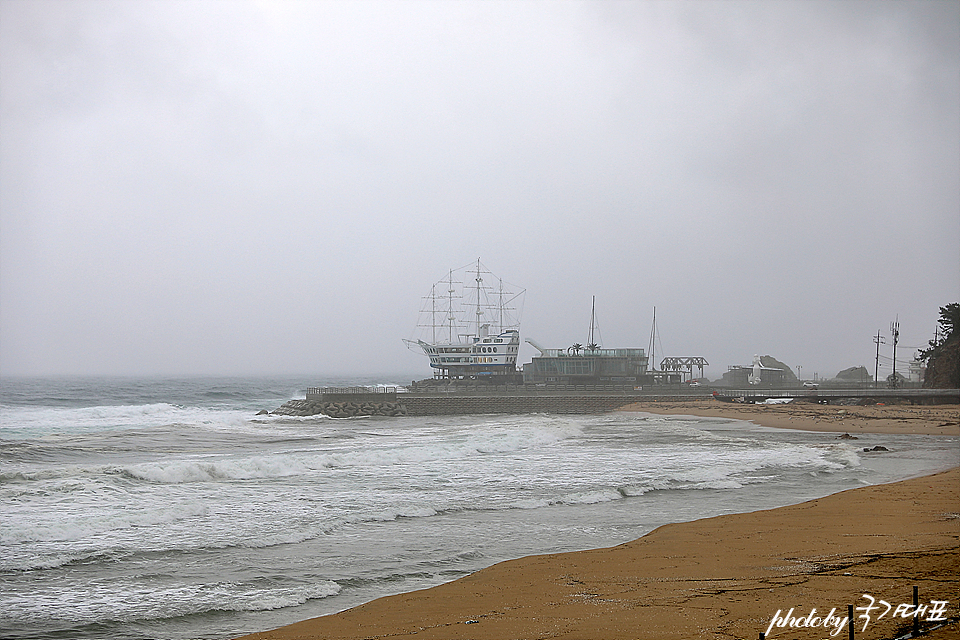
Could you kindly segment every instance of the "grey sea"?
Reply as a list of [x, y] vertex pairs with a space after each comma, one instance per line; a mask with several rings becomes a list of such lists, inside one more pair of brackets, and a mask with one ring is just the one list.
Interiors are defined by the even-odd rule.
[[[273, 409], [312, 386], [402, 383], [383, 375], [375, 378], [1, 379], [0, 388], [0, 637], [28, 639], [224, 639], [342, 610], [385, 595], [427, 587], [461, 577], [496, 562], [525, 555], [611, 546], [636, 538], [663, 524], [792, 504], [850, 488], [912, 477], [960, 464], [958, 438], [876, 435], [849, 442], [830, 434], [762, 428], [746, 422], [621, 412], [599, 415], [494, 415], [344, 419], [256, 416], [259, 409]], [[879, 444], [889, 452], [863, 452]]]

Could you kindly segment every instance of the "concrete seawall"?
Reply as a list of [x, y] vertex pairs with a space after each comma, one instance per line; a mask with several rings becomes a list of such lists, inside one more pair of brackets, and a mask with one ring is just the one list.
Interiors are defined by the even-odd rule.
[[641, 399], [637, 397], [622, 395], [562, 395], [542, 396], [520, 395], [450, 396], [404, 395], [400, 399], [408, 415], [416, 416], [506, 413], [511, 414], [538, 413], [561, 414], [590, 414], [607, 412]]
[[[596, 414], [612, 411], [631, 403], [645, 401], [679, 400], [712, 397], [709, 390], [648, 390], [620, 388], [603, 389], [583, 388], [552, 389], [518, 388], [496, 390], [471, 388], [446, 391], [418, 392], [335, 393], [310, 390], [305, 400], [292, 400], [270, 413], [278, 415], [309, 416], [322, 414], [338, 418], [375, 415], [388, 416], [410, 416], [541, 413], [554, 414]], [[916, 389], [900, 390], [795, 390], [750, 389], [746, 390], [718, 390], [716, 399], [750, 403], [775, 398], [824, 403], [851, 403], [873, 404], [880, 401], [918, 404], [957, 403], [960, 399], [960, 391]]]
[[651, 396], [619, 394], [559, 394], [543, 395], [498, 393], [461, 395], [457, 394], [419, 394], [406, 393], [397, 395], [395, 399], [378, 401], [366, 398], [362, 400], [333, 402], [309, 395], [306, 400], [292, 400], [270, 413], [275, 415], [310, 416], [323, 414], [333, 417], [351, 417], [368, 415], [397, 416], [403, 415], [418, 416], [446, 415], [547, 413], [552, 414], [593, 414], [607, 412]]

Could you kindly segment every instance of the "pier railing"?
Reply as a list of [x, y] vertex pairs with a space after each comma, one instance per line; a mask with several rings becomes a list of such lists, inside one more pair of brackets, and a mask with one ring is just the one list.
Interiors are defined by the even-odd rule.
[[397, 387], [375, 386], [371, 387], [361, 386], [351, 387], [319, 387], [307, 389], [306, 396], [307, 401], [322, 402], [327, 401], [370, 402], [392, 402], [396, 400], [397, 392]]
[[397, 392], [397, 387], [374, 386], [370, 387], [366, 386], [350, 386], [348, 387], [318, 387], [307, 389], [307, 395], [340, 394], [363, 394], [382, 393], [389, 394]]

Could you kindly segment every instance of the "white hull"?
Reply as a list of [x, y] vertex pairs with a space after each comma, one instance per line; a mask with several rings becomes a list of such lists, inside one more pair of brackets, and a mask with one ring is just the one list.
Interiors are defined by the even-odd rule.
[[435, 344], [419, 341], [418, 344], [430, 361], [430, 365], [434, 370], [447, 372], [450, 377], [471, 377], [512, 373], [516, 371], [518, 353], [520, 344], [520, 338], [518, 330], [508, 330], [497, 335], [481, 337], [467, 343], [451, 344], [447, 343]]

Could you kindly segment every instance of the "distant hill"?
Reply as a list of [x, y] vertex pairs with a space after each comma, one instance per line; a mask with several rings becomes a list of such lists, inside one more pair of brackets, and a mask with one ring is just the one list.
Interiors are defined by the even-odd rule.
[[856, 367], [851, 367], [837, 373], [834, 379], [850, 382], [869, 382], [873, 380], [873, 376], [869, 372], [864, 366], [860, 366]]
[[769, 355], [760, 356], [760, 362], [763, 367], [782, 369], [784, 372], [784, 382], [797, 382], [798, 378], [797, 377], [789, 366]]

